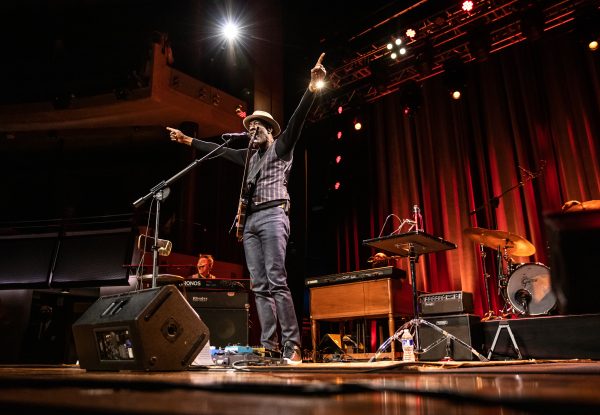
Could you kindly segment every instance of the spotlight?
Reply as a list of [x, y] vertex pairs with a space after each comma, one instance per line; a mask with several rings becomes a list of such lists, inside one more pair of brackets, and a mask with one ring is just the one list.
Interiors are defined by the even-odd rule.
[[398, 46], [402, 44], [402, 40], [399, 38], [397, 38], [394, 43]]
[[358, 131], [362, 129], [362, 125], [360, 121], [356, 119], [354, 121], [354, 128], [357, 132]]
[[315, 85], [316, 89], [321, 89], [325, 86], [325, 82], [322, 80], [318, 80], [320, 81], [317, 81]]
[[416, 35], [416, 31], [414, 29], [410, 28], [406, 30], [406, 36], [411, 39], [414, 39]]
[[452, 57], [443, 64], [444, 69], [443, 80], [446, 87], [450, 92], [452, 97], [456, 100], [460, 99], [462, 92], [466, 85], [466, 75], [464, 62], [458, 57]]
[[239, 27], [235, 23], [231, 22], [227, 22], [221, 29], [222, 35], [229, 41], [235, 41], [239, 35], [240, 31]]
[[395, 59], [397, 58], [397, 54], [396, 52], [392, 52], [390, 55], [391, 59]]
[[462, 6], [461, 7], [463, 11], [467, 12], [471, 12], [473, 8], [474, 4], [473, 1], [470, 0], [466, 0], [462, 2]]
[[388, 50], [391, 50], [393, 48], [393, 44], [392, 43], [388, 43], [386, 46]]
[[405, 48], [401, 48], [400, 47], [399, 52], [401, 55], [405, 55], [406, 54], [406, 50]]
[[598, 41], [600, 37], [600, 11], [595, 4], [588, 4], [580, 7], [575, 11], [576, 30], [579, 40], [583, 44], [587, 45], [588, 50], [595, 51], [598, 49]]
[[401, 86], [399, 93], [400, 102], [403, 108], [403, 114], [406, 116], [411, 116], [420, 108], [422, 101], [422, 95], [421, 88], [420, 84], [413, 80], [408, 80], [405, 84]]

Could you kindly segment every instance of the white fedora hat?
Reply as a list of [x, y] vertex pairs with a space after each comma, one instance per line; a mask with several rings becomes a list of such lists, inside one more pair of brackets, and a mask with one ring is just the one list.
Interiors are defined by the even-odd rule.
[[269, 125], [273, 128], [272, 134], [274, 138], [279, 135], [281, 131], [280, 125], [275, 120], [270, 113], [264, 111], [256, 110], [250, 115], [243, 119], [243, 125], [248, 131], [249, 127], [249, 123], [254, 120], [258, 119]]

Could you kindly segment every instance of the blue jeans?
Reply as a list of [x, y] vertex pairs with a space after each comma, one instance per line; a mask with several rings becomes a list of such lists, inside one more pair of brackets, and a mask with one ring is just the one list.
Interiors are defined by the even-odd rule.
[[283, 344], [289, 340], [300, 347], [300, 334], [291, 293], [287, 285], [287, 273], [285, 267], [286, 251], [290, 228], [289, 219], [281, 207], [272, 207], [251, 213], [246, 221], [243, 237], [245, 256], [251, 279], [251, 286], [254, 293], [258, 316], [261, 327], [261, 343], [263, 347], [271, 349], [278, 349], [277, 322], [279, 322]]

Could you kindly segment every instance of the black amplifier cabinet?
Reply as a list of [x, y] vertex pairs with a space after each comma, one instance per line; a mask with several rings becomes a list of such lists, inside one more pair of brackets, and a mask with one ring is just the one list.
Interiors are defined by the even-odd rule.
[[421, 315], [435, 315], [469, 313], [473, 313], [473, 296], [471, 292], [457, 291], [452, 291], [450, 292], [446, 292], [430, 294], [424, 294], [419, 296], [419, 304]]
[[247, 345], [249, 340], [249, 292], [217, 291], [188, 291], [186, 295], [188, 301], [200, 317], [202, 321], [206, 324], [210, 332], [210, 346], [221, 347], [238, 344]]
[[[482, 353], [483, 345], [483, 332], [480, 317], [472, 314], [461, 314], [459, 315], [452, 315], [423, 318], [427, 321], [461, 340], [480, 353]], [[427, 352], [420, 355], [419, 359], [425, 361], [437, 361], [445, 358], [448, 350], [448, 356], [454, 360], [461, 361], [477, 360], [478, 358], [466, 347], [459, 342], [453, 340], [448, 338]], [[443, 337], [443, 333], [429, 326], [423, 324], [419, 326], [419, 337], [421, 349], [425, 349]]]

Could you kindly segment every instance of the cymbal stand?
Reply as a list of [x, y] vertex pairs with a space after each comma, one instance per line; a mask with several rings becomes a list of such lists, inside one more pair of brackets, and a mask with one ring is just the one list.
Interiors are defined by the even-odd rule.
[[488, 308], [487, 312], [482, 319], [482, 321], [486, 321], [491, 320], [498, 318], [495, 314], [492, 308], [491, 294], [490, 292], [489, 281], [491, 277], [487, 272], [485, 261], [486, 255], [483, 244], [480, 244], [480, 254], [482, 262], [482, 267], [484, 279], [484, 283]]
[[[501, 317], [504, 318], [510, 316], [512, 307], [508, 299], [507, 289], [509, 276], [512, 271], [512, 260], [508, 254], [508, 246], [504, 245], [503, 250], [504, 252], [502, 256], [500, 253], [501, 251], [499, 246], [498, 249], [498, 260], [500, 261], [498, 265], [499, 269], [498, 288], [498, 292], [501, 297], [503, 301], [503, 306], [501, 310]], [[504, 265], [506, 262], [506, 273]]]

